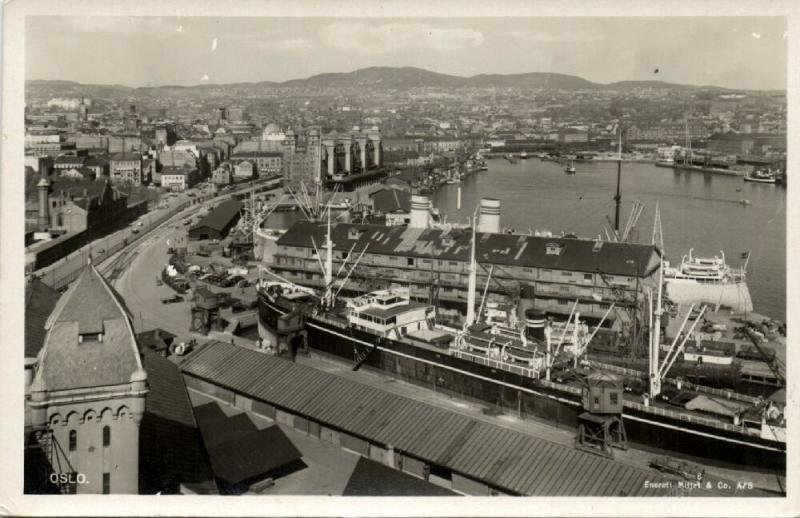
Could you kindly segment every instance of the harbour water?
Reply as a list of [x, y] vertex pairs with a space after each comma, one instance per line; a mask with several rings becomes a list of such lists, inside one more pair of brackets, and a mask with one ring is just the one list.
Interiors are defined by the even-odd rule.
[[[743, 264], [742, 253], [752, 250], [747, 271], [755, 312], [786, 321], [786, 190], [781, 186], [745, 182], [740, 178], [671, 170], [644, 163], [623, 163], [621, 188], [622, 204], [619, 226], [623, 229], [635, 199], [646, 205], [633, 235], [634, 241], [650, 243], [656, 202], [660, 207], [666, 258], [675, 265], [693, 247], [695, 255], [714, 255], [724, 250], [729, 265], [735, 267]], [[617, 163], [575, 163], [576, 174], [566, 175], [562, 165], [535, 159], [521, 160], [514, 164], [502, 159], [486, 160], [489, 170], [469, 176], [459, 185], [443, 185], [434, 196], [434, 205], [451, 221], [467, 222], [482, 196], [501, 199], [501, 225], [518, 231], [549, 230], [555, 235], [574, 233], [582, 237], [602, 236], [606, 215], [613, 221]], [[457, 189], [461, 187], [461, 208], [457, 208]]]

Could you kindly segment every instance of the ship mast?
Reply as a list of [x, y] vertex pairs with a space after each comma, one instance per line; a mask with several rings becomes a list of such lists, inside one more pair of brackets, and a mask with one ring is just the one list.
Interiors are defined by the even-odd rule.
[[328, 307], [332, 307], [332, 271], [333, 267], [332, 252], [333, 246], [331, 236], [331, 217], [330, 210], [328, 210], [326, 243], [325, 245], [326, 249], [326, 258], [324, 272], [324, 277], [326, 289], [325, 294], [325, 302]]
[[688, 112], [685, 120], [686, 138], [686, 153], [684, 159], [684, 165], [688, 166], [692, 165], [691, 137], [689, 127], [689, 117]]
[[477, 207], [473, 215], [472, 226], [472, 239], [469, 272], [467, 306], [466, 327], [470, 326], [474, 323], [475, 317], [476, 290], [477, 276], [476, 253], [476, 237], [477, 215]]
[[657, 246], [663, 259], [665, 250], [664, 249], [662, 226], [660, 214], [659, 202], [656, 203], [654, 222], [652, 238], [651, 240], [651, 244]]
[[663, 255], [659, 267], [659, 272], [657, 296], [655, 312], [651, 314], [651, 330], [648, 368], [648, 372], [650, 384], [649, 394], [651, 399], [657, 396], [661, 391], [661, 379], [659, 375], [659, 360], [660, 340], [662, 308], [663, 265]]
[[622, 134], [622, 126], [620, 121], [619, 127], [618, 156], [617, 164], [618, 164], [617, 174], [616, 193], [614, 197], [615, 205], [615, 224], [614, 229], [618, 237], [619, 233], [620, 216], [621, 198], [620, 190], [621, 178], [621, 170]]

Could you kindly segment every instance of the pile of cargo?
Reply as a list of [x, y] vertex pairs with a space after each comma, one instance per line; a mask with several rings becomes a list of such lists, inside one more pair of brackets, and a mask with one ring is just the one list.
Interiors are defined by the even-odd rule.
[[184, 294], [188, 290], [190, 286], [187, 280], [179, 274], [179, 272], [176, 267], [168, 263], [162, 271], [162, 281], [179, 294]]

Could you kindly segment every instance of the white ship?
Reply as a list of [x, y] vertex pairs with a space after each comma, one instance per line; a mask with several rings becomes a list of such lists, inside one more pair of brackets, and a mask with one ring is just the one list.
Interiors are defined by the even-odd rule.
[[[688, 256], [684, 256], [679, 267], [670, 267], [668, 262], [664, 263], [664, 273], [669, 298], [678, 304], [695, 304], [704, 303], [720, 307], [726, 307], [738, 313], [748, 313], [753, 311], [752, 301], [746, 280], [745, 268], [733, 270], [726, 264], [724, 252], [720, 252], [721, 255], [710, 258], [693, 256], [693, 250], [690, 250]], [[745, 257], [749, 258], [749, 251]]]

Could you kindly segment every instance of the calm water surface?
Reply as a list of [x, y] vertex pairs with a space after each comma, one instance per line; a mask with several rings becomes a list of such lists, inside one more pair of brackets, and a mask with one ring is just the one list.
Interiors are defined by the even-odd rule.
[[[624, 228], [634, 199], [646, 204], [634, 234], [635, 240], [649, 243], [652, 236], [655, 204], [659, 202], [666, 256], [674, 265], [693, 247], [695, 255], [714, 255], [724, 251], [729, 265], [742, 265], [741, 253], [752, 249], [748, 270], [748, 282], [756, 312], [785, 321], [786, 315], [786, 192], [782, 186], [744, 182], [742, 178], [708, 175], [695, 172], [679, 172], [649, 164], [624, 163], [622, 173], [622, 204], [620, 228]], [[490, 170], [472, 175], [462, 182], [462, 208], [457, 208], [457, 185], [444, 185], [434, 196], [434, 204], [448, 219], [466, 222], [482, 196], [501, 199], [501, 226], [514, 228], [519, 231], [549, 230], [556, 234], [573, 232], [583, 237], [595, 237], [602, 232], [607, 215], [613, 222], [617, 163], [577, 163], [575, 175], [565, 175], [563, 166], [535, 159], [521, 160], [514, 164], [497, 157], [486, 162]], [[745, 206], [739, 202], [745, 198], [752, 203]]]

